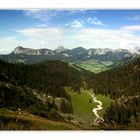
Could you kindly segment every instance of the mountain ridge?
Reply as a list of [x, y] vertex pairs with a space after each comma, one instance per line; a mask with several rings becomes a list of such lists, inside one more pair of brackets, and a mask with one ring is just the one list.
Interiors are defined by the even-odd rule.
[[100, 48], [94, 48], [86, 49], [83, 47], [79, 47], [71, 49], [66, 49], [63, 45], [59, 46], [56, 49], [52, 50], [46, 48], [36, 49], [29, 48], [25, 48], [21, 46], [16, 47], [10, 54], [4, 55], [0, 55], [0, 58], [11, 63], [20, 63], [31, 64], [44, 61], [47, 60], [59, 60], [70, 63], [74, 64], [83, 68], [87, 70], [89, 70], [95, 73], [99, 73], [106, 70], [113, 68], [111, 67], [119, 66], [118, 63], [124, 63], [124, 64], [129, 62], [130, 58], [134, 58], [135, 56], [140, 55], [140, 49], [137, 47], [131, 51], [127, 49], [120, 49]]
[[[37, 51], [41, 51], [41, 50], [45, 51], [48, 50], [56, 53], [60, 53], [74, 51], [75, 53], [75, 49], [78, 53], [79, 52], [83, 51], [81, 52], [88, 51], [90, 56], [91, 51], [94, 51], [96, 55], [97, 54], [102, 55], [108, 52], [120, 52], [124, 51], [134, 54], [140, 54], [140, 49], [139, 47], [135, 47], [132, 49], [124, 49], [120, 48], [118, 49], [102, 48], [92, 48], [86, 49], [83, 47], [78, 47], [71, 49], [66, 49], [66, 48], [62, 46], [58, 46], [57, 48], [53, 50], [45, 48], [38, 49], [28, 48], [27, 48], [20, 46], [16, 47], [11, 53], [20, 54], [35, 55], [36, 50]], [[46, 54], [44, 53], [40, 53], [40, 55], [42, 54]], [[30, 51], [30, 53], [27, 52]]]

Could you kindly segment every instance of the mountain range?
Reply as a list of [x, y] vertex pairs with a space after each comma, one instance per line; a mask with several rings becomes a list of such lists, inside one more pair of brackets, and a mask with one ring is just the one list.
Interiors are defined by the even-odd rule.
[[100, 48], [94, 48], [86, 49], [82, 47], [78, 47], [70, 50], [71, 49], [67, 49], [62, 46], [57, 46], [59, 47], [54, 50], [46, 49], [37, 49], [25, 48], [21, 46], [17, 46], [11, 53], [12, 54], [17, 54], [34, 55], [47, 55], [51, 56], [58, 55], [65, 57], [71, 57], [82, 60], [92, 59], [107, 60], [114, 59], [112, 60], [122, 59], [126, 57], [129, 57], [135, 54], [140, 54], [140, 48], [136, 47], [135, 48], [130, 50], [126, 49], [118, 49]]
[[17, 46], [10, 54], [4, 55], [0, 55], [0, 58], [6, 61], [14, 63], [16, 62], [21, 63], [30, 64], [47, 60], [59, 60], [71, 63], [83, 68], [87, 70], [89, 70], [95, 73], [98, 73], [104, 71], [113, 67], [115, 67], [126, 63], [133, 59], [136, 56], [140, 54], [140, 48], [138, 47], [136, 47], [130, 50], [126, 49], [120, 49], [100, 48], [94, 48], [86, 49], [82, 47], [79, 47], [71, 49], [67, 49], [62, 46], [58, 46], [55, 50], [45, 49], [47, 48], [39, 49], [25, 48], [21, 46]]

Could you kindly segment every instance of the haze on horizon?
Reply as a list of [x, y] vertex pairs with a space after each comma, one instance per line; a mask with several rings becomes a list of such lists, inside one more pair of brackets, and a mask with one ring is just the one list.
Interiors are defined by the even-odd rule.
[[52, 50], [56, 49], [60, 45], [61, 45], [68, 49], [79, 47], [83, 47], [87, 49], [92, 48], [108, 48], [115, 49], [119, 48], [130, 49], [140, 46], [140, 10], [88, 10], [84, 9], [76, 10], [38, 10], [32, 9], [34, 10], [0, 10], [0, 19], [2, 19], [0, 23], [0, 54], [6, 54], [11, 52], [14, 48], [18, 46], [22, 46], [26, 48], [35, 48], [33, 49], [47, 48]]

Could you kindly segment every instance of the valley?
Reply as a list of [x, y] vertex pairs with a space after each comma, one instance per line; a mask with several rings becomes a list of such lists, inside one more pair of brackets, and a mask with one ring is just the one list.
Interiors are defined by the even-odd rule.
[[[49, 9], [7, 9], [2, 8], [0, 11], [0, 95], [0, 130], [76, 130], [140, 130], [140, 23], [140, 10], [120, 9], [121, 10], [111, 9], [99, 10], [95, 8], [61, 9], [57, 8]], [[84, 139], [88, 139], [88, 135], [85, 135]], [[97, 133], [97, 138], [101, 137]], [[110, 133], [107, 138], [111, 138]], [[94, 140], [96, 136], [91, 136]], [[57, 140], [57, 135], [55, 135]], [[69, 136], [65, 138], [70, 138]]]
[[95, 73], [99, 73], [107, 70], [111, 68], [109, 67], [113, 64], [111, 62], [107, 61], [103, 62], [105, 61], [100, 62], [99, 60], [99, 62], [95, 60], [88, 60], [86, 61], [74, 63], [74, 65], [78, 66], [84, 69]]
[[[65, 59], [61, 57], [62, 61], [56, 58], [53, 61], [51, 57], [48, 61], [44, 54], [35, 56], [34, 55], [14, 54], [10, 54], [3, 59], [8, 58], [5, 61], [1, 59], [0, 60], [0, 121], [2, 124], [0, 129], [3, 130], [7, 129], [10, 130], [77, 130], [100, 130], [133, 129], [139, 129], [138, 125], [140, 120], [139, 111], [139, 94], [140, 88], [139, 84], [140, 80], [140, 58], [138, 55], [134, 57], [122, 59], [123, 60], [107, 61], [101, 60], [102, 58], [86, 60], [81, 60], [77, 62], [73, 62], [69, 59]], [[26, 58], [28, 64], [17, 61], [21, 55]], [[58, 49], [56, 53], [61, 53]], [[76, 49], [76, 53], [80, 49]], [[29, 61], [31, 57], [33, 61]], [[21, 110], [20, 114], [18, 110]], [[8, 59], [12, 57], [13, 59]], [[42, 58], [44, 59], [37, 59]]]
[[[93, 123], [96, 118], [96, 115], [95, 114], [92, 110], [98, 106], [98, 103], [94, 102], [93, 99], [92, 94], [90, 94], [94, 91], [90, 90], [87, 90], [81, 89], [81, 92], [79, 94], [76, 92], [74, 92], [68, 87], [67, 86], [66, 90], [69, 95], [70, 93], [71, 99], [71, 100], [73, 108], [73, 112], [75, 120], [75, 121], [79, 121], [80, 123], [86, 125], [84, 126], [89, 126]], [[97, 96], [96, 94], [97, 99], [101, 101], [103, 104], [103, 109], [98, 111], [98, 113], [102, 118], [107, 108], [110, 107], [112, 101], [113, 103], [113, 100], [108, 97], [107, 97], [103, 95], [98, 94]], [[93, 126], [95, 126], [94, 124]]]

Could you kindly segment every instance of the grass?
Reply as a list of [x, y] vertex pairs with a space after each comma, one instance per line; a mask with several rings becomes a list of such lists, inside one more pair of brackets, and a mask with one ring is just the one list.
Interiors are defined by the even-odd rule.
[[100, 112], [99, 110], [99, 115], [103, 117], [104, 114], [107, 108], [110, 107], [111, 103], [112, 101], [113, 103], [113, 99], [112, 99], [108, 96], [103, 95], [100, 94], [96, 95], [98, 101], [99, 99], [103, 104], [102, 103], [103, 107], [103, 108]]
[[70, 88], [66, 88], [67, 93], [71, 95], [71, 100], [73, 108], [74, 114], [75, 115], [78, 117], [79, 117], [85, 120], [85, 121], [87, 120], [91, 120], [92, 122], [95, 118], [95, 116], [92, 112], [92, 110], [95, 106], [96, 107], [97, 104], [91, 102], [90, 104], [90, 99], [92, 102], [92, 97], [87, 93], [90, 91], [85, 90], [81, 90], [81, 93], [80, 94], [73, 92]]
[[108, 66], [111, 64], [108, 62], [102, 62], [102, 63], [95, 60], [87, 60], [87, 61], [76, 63], [76, 65], [90, 71], [95, 73], [99, 73], [108, 69]]
[[[81, 93], [79, 94], [75, 92], [74, 92], [68, 87], [65, 88], [65, 89], [67, 93], [71, 96], [71, 100], [74, 112], [74, 116], [75, 115], [78, 117], [83, 118], [81, 119], [89, 123], [93, 122], [96, 117], [92, 111], [94, 107], [95, 108], [96, 107], [98, 103], [94, 103], [91, 96], [88, 94], [92, 91], [88, 90], [85, 90], [81, 89]], [[103, 102], [103, 109], [99, 112], [100, 116], [104, 117], [103, 116], [103, 113], [104, 115], [106, 109], [110, 106], [112, 100], [108, 97], [103, 95], [96, 95], [97, 99]]]
[[[17, 111], [13, 111], [5, 108], [1, 108], [0, 111], [0, 130], [77, 130], [82, 129], [77, 126], [72, 124], [72, 123], [61, 122], [59, 121], [55, 121], [43, 118], [36, 115], [31, 114], [24, 111], [23, 110], [21, 115], [19, 115]], [[92, 102], [92, 98], [89, 94], [90, 91], [81, 89], [81, 94], [74, 92], [68, 87], [65, 88], [67, 92], [71, 97], [72, 104], [74, 111], [74, 116], [76, 116], [81, 122], [81, 120], [85, 122], [83, 123], [89, 124], [94, 122], [95, 116], [93, 112], [92, 111], [93, 108], [97, 106], [97, 103]], [[103, 110], [102, 110], [99, 112], [100, 116], [104, 116], [103, 115], [108, 106], [109, 107], [112, 100], [110, 98], [103, 95], [96, 95], [97, 99], [103, 102]]]
[[64, 122], [54, 121], [39, 117], [40, 116], [30, 114], [26, 112], [22, 112], [22, 115], [18, 115], [17, 111], [13, 111], [3, 108], [1, 108], [0, 111], [0, 130], [76, 130], [80, 129], [80, 128], [72, 124]]

